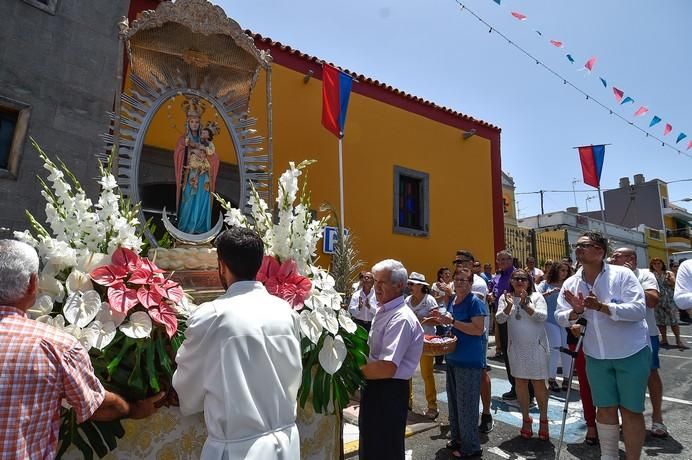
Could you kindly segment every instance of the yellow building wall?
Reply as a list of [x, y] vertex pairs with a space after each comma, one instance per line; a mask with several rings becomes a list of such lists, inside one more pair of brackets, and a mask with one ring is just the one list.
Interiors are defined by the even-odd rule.
[[[355, 239], [355, 244], [367, 269], [380, 259], [393, 258], [401, 260], [410, 272], [418, 271], [433, 279], [439, 266], [449, 266], [457, 249], [471, 250], [479, 261], [494, 262], [490, 140], [476, 135], [465, 141], [459, 129], [356, 93], [351, 92], [343, 143], [345, 210], [345, 222]], [[339, 211], [338, 140], [321, 125], [322, 95], [322, 81], [313, 78], [304, 83], [302, 74], [275, 63], [272, 68], [273, 135], [274, 182], [288, 166], [289, 161], [299, 162], [305, 159], [319, 160], [306, 170], [314, 209], [318, 209], [322, 203], [328, 202]], [[394, 165], [429, 173], [429, 232], [426, 238], [393, 233], [394, 205]], [[261, 72], [251, 98], [250, 114], [258, 119], [257, 133], [267, 137], [266, 120], [265, 73]], [[162, 133], [171, 131], [170, 122], [162, 109], [146, 142], [172, 150], [171, 137]], [[215, 143], [218, 152], [231, 151], [233, 147], [220, 141]], [[319, 265], [328, 266], [330, 257], [320, 252]], [[179, 127], [185, 124], [181, 117], [174, 121]]]

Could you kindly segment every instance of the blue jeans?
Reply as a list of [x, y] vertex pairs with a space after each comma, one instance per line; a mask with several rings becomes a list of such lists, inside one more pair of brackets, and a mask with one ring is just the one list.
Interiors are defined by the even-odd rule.
[[474, 453], [481, 449], [480, 445], [478, 423], [481, 378], [482, 368], [463, 368], [454, 366], [447, 363], [447, 374], [446, 385], [448, 401], [449, 417], [451, 439], [459, 443], [461, 453]]

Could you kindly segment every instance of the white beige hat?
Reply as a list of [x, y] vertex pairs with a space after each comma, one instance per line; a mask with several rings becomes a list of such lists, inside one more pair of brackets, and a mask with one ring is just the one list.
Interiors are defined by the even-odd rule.
[[408, 281], [410, 283], [423, 285], [429, 287], [429, 283], [425, 281], [425, 276], [422, 274], [416, 272], [412, 272], [409, 276]]

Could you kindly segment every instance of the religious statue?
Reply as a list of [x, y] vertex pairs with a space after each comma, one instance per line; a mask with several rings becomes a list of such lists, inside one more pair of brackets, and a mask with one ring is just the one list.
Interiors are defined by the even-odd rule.
[[199, 234], [209, 231], [211, 227], [211, 211], [217, 176], [220, 163], [213, 142], [214, 135], [218, 133], [218, 125], [214, 122], [209, 122], [203, 128], [201, 118], [206, 108], [205, 102], [196, 97], [189, 97], [182, 103], [182, 108], [186, 115], [186, 124], [185, 133], [179, 137], [174, 153], [174, 164], [176, 183], [176, 200], [178, 229], [184, 232], [192, 234]]

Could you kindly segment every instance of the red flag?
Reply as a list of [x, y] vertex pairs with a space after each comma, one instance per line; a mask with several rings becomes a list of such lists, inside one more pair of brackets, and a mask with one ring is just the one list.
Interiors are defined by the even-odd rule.
[[325, 63], [324, 62], [322, 71], [323, 88], [322, 123], [325, 128], [336, 136], [342, 138], [344, 131], [345, 121], [352, 83], [352, 78], [347, 74]]
[[591, 57], [585, 64], [584, 66], [589, 72], [593, 70], [593, 66], [594, 66], [596, 61], [596, 57]]
[[604, 161], [605, 145], [595, 145], [593, 146], [583, 146], [578, 148], [583, 175], [583, 182], [588, 185], [598, 188], [600, 185], [600, 179]]
[[672, 125], [667, 123], [665, 126], [663, 135], [665, 136], [665, 135], [669, 134], [672, 130]]
[[619, 103], [622, 101], [624, 94], [625, 93], [621, 90], [615, 87], [612, 88], [617, 102]]
[[643, 115], [648, 112], [649, 109], [648, 108], [644, 106], [640, 106], [640, 108], [634, 113], [634, 117]]

